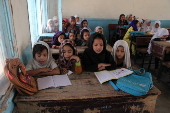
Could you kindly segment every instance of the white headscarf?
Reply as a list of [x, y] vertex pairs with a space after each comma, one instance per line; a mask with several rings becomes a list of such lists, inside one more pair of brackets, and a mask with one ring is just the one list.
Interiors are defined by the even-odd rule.
[[81, 24], [81, 21], [79, 15], [76, 15], [73, 17], [77, 18], [75, 17], [79, 17], [79, 22], [76, 22], [76, 24]]
[[[128, 14], [126, 17], [127, 22], [130, 24], [131, 21], [129, 21], [129, 17], [133, 15], [132, 14]], [[133, 22], [133, 18], [132, 16], [132, 20]]]
[[[53, 21], [56, 20], [58, 20], [58, 18], [59, 17], [55, 16], [53, 17]], [[55, 24], [55, 26], [58, 26], [58, 22], [53, 24]]]
[[[55, 32], [55, 25], [53, 19], [49, 19], [47, 22], [47, 26], [45, 30], [45, 32], [49, 33], [54, 32]], [[48, 24], [52, 23], [52, 27]]]
[[[141, 19], [137, 19], [141, 25], [142, 23], [143, 25], [143, 20]], [[138, 27], [138, 31], [141, 31], [141, 27]]]
[[[155, 21], [154, 26], [153, 24], [151, 32], [155, 32], [155, 34], [158, 30], [159, 28], [160, 30], [161, 22], [159, 20], [157, 21]], [[159, 26], [158, 28], [155, 28], [155, 24], [157, 24], [158, 22]]]
[[[168, 30], [164, 28], [162, 28], [158, 29], [158, 30], [155, 34], [151, 39], [151, 41], [155, 39], [156, 38], [160, 38], [164, 35], [169, 35], [169, 31]], [[150, 54], [151, 52], [151, 43], [150, 41], [147, 52]]]
[[151, 27], [151, 26], [146, 25], [150, 22], [152, 21], [148, 19], [146, 19], [142, 26], [143, 32], [150, 32], [152, 28]]
[[102, 34], [104, 34], [103, 29], [101, 26], [97, 26], [94, 31], [97, 32], [98, 29], [102, 29]]
[[116, 51], [119, 46], [120, 46], [124, 47], [125, 57], [123, 63], [123, 67], [127, 68], [131, 67], [131, 61], [130, 56], [129, 47], [127, 42], [123, 40], [119, 40], [115, 42], [114, 47], [113, 45], [112, 53], [111, 53], [114, 58], [115, 62], [117, 63]]

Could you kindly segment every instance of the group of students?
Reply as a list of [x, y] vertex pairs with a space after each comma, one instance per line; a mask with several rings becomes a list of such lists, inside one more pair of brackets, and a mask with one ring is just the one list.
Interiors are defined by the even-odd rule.
[[[146, 20], [140, 19], [136, 19], [134, 15], [134, 19], [132, 15], [133, 14], [127, 15], [126, 19], [124, 14], [121, 14], [119, 18], [118, 24], [121, 26], [125, 25], [129, 25], [129, 26], [125, 35], [123, 38], [123, 40], [125, 40], [128, 44], [130, 46], [131, 39], [131, 35], [130, 33], [134, 31], [140, 31], [145, 33], [150, 32], [154, 33], [154, 35], [151, 40], [165, 40], [163, 41], [169, 40], [168, 35], [169, 35], [169, 31], [167, 29], [163, 28], [161, 28], [161, 22], [159, 21], [155, 21], [154, 25], [151, 28], [151, 20], [147, 19]], [[148, 50], [147, 50], [150, 55], [151, 51], [151, 42], [148, 47]], [[132, 44], [132, 54], [136, 55], [135, 54], [135, 48]]]
[[80, 74], [83, 70], [93, 72], [104, 70], [113, 70], [117, 68], [126, 67], [124, 68], [129, 68], [131, 67], [131, 63], [129, 49], [127, 42], [123, 40], [118, 40], [114, 45], [112, 52], [107, 51], [106, 48], [106, 41], [104, 35], [100, 33], [96, 32], [91, 35], [90, 36], [88, 43], [88, 48], [85, 49], [83, 55], [82, 59], [79, 58], [76, 47], [75, 42], [69, 39], [66, 39], [61, 42], [59, 49], [59, 55], [58, 62], [56, 63], [53, 58], [49, 48], [48, 44], [42, 41], [36, 43], [33, 48], [33, 59], [30, 60], [26, 66], [27, 73], [32, 76], [49, 75], [64, 74], [68, 72], [68, 70], [71, 70], [78, 74]]

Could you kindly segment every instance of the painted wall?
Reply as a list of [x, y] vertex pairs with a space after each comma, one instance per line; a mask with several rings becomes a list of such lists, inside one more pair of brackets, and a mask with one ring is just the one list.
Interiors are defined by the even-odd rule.
[[78, 14], [83, 18], [101, 18], [112, 19], [116, 19], [118, 18], [120, 14], [133, 14], [137, 17], [150, 19], [155, 20], [170, 20], [169, 9], [170, 0], [128, 0], [129, 1], [125, 0], [62, 0], [63, 8], [63, 17], [65, 17], [67, 18], [73, 15]]
[[[27, 0], [12, 0], [10, 1], [11, 5], [12, 15], [14, 30], [15, 37], [17, 41], [17, 46], [19, 59], [20, 57], [22, 61], [24, 59], [25, 63], [26, 62], [30, 59], [31, 47], [30, 31], [29, 28], [28, 11], [27, 6]], [[26, 48], [25, 54], [22, 54], [23, 50], [25, 50]]]

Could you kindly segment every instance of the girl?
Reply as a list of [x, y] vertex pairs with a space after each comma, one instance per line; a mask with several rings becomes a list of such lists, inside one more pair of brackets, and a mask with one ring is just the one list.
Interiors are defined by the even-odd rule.
[[50, 18], [47, 22], [47, 26], [44, 31], [45, 33], [49, 33], [56, 32], [58, 31], [58, 27], [56, 27], [53, 20], [51, 19]]
[[52, 44], [52, 48], [59, 48], [60, 44], [64, 41], [65, 38], [66, 40], [66, 36], [64, 32], [60, 31], [56, 33], [55, 34], [53, 37], [51, 44]]
[[82, 45], [80, 46], [87, 46], [90, 35], [90, 31], [88, 29], [84, 28], [85, 29], [82, 29], [81, 33]]
[[56, 16], [54, 16], [53, 19], [55, 26], [58, 27], [58, 17]]
[[62, 21], [62, 30], [65, 34], [67, 31], [68, 23], [68, 19], [66, 18], [65, 17]]
[[75, 30], [70, 30], [68, 34], [68, 39], [72, 40], [72, 42], [73, 40], [76, 45], [77, 46], [81, 46], [82, 45], [82, 41], [77, 39], [77, 35]]
[[118, 68], [124, 67], [125, 68], [130, 68], [131, 66], [131, 61], [130, 56], [129, 47], [126, 41], [122, 40], [117, 40], [119, 41], [116, 41], [113, 47], [112, 52], [112, 56], [113, 56]]
[[[169, 31], [168, 30], [164, 28], [162, 28], [158, 29], [158, 30], [154, 36], [153, 36], [151, 40], [152, 42], [152, 40], [157, 41], [163, 41], [170, 40], [170, 37], [168, 37], [169, 33]], [[160, 60], [159, 58], [155, 58], [155, 69], [158, 69], [158, 65]], [[148, 47], [148, 51], [147, 49], [148, 54], [151, 54], [151, 48], [152, 50], [151, 43], [150, 41], [150, 43]]]
[[143, 24], [142, 29], [143, 32], [151, 32], [151, 28], [152, 29], [150, 25], [151, 25], [151, 20], [148, 19], [147, 18]]
[[71, 16], [69, 20], [70, 23], [69, 24], [67, 28], [67, 32], [69, 32], [71, 30], [75, 30], [78, 35], [79, 33], [79, 28], [80, 27], [76, 26], [76, 21], [74, 16]]
[[160, 30], [161, 22], [159, 21], [155, 21], [154, 25], [152, 27], [151, 33], [152, 32], [156, 33], [158, 30], [159, 28]]
[[82, 72], [82, 68], [80, 60], [81, 59], [77, 56], [77, 54], [78, 56], [76, 47], [73, 41], [68, 39], [67, 39], [63, 41], [60, 46], [59, 53], [59, 66], [60, 68], [64, 68], [68, 70], [73, 70], [77, 73], [75, 74], [80, 74]]
[[125, 19], [125, 15], [123, 14], [121, 14], [119, 18], [118, 25], [121, 25], [119, 26], [124, 25], [128, 25], [127, 19], [126, 21]]
[[80, 32], [83, 28], [87, 28], [90, 32], [91, 30], [88, 26], [88, 21], [85, 19], [83, 19], [81, 23], [80, 30]]
[[101, 26], [97, 26], [95, 29], [95, 33], [96, 32], [103, 34], [104, 34], [103, 29]]
[[130, 14], [126, 16], [126, 19], [129, 25], [132, 21], [134, 19], [132, 18], [132, 14]]
[[46, 75], [50, 75], [63, 74], [67, 73], [67, 71], [63, 71], [62, 68], [60, 73], [60, 70], [57, 65], [54, 61], [52, 57], [52, 55], [50, 51], [50, 49], [47, 43], [46, 43], [42, 41], [38, 42], [34, 45], [33, 50], [33, 59], [30, 60], [26, 66], [27, 75], [28, 73], [31, 76]]
[[[130, 25], [130, 27], [123, 38], [123, 40], [125, 40], [128, 44], [130, 48], [131, 37], [130, 32], [134, 31], [138, 31], [138, 29], [137, 29], [140, 25], [138, 20], [133, 20]], [[135, 54], [134, 44], [133, 46], [132, 44], [132, 54]]]
[[143, 20], [141, 19], [137, 19], [139, 22], [139, 26], [137, 27], [138, 31], [141, 31], [142, 30]]
[[76, 15], [74, 16], [76, 20], [76, 24], [79, 25], [80, 25], [81, 22], [79, 17], [80, 16]]
[[92, 72], [104, 70], [106, 69], [107, 70], [111, 70], [116, 69], [116, 64], [110, 52], [106, 50], [106, 42], [103, 34], [99, 33], [95, 33], [90, 36], [88, 44], [88, 48], [85, 49], [83, 56], [83, 61], [85, 68], [86, 71], [90, 71]]

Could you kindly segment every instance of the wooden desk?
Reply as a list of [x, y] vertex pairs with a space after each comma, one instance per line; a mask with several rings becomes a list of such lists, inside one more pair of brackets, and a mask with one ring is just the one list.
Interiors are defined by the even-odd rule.
[[[83, 54], [85, 49], [88, 47], [86, 46], [76, 46], [77, 48], [78, 54]], [[52, 54], [59, 54], [59, 49], [51, 49], [53, 48], [50, 49]], [[110, 52], [112, 52], [112, 47], [108, 44], [107, 43], [106, 49]]]
[[162, 41], [153, 41], [151, 42], [152, 46], [152, 50], [151, 48], [152, 55], [153, 55], [158, 58], [164, 61], [165, 59], [165, 61], [169, 60], [170, 62], [170, 42]]
[[153, 113], [155, 108], [156, 100], [158, 96], [161, 92], [155, 87], [154, 87], [149, 91], [147, 95], [137, 97], [123, 92], [114, 90], [109, 83], [105, 83], [101, 85], [98, 81], [94, 73], [87, 72], [83, 72], [81, 75], [71, 74], [69, 77], [72, 84], [71, 86], [68, 86], [60, 88], [55, 88], [42, 90], [32, 96], [22, 96], [18, 94], [15, 98], [14, 101], [16, 104], [19, 112], [22, 113], [35, 113], [46, 112], [44, 113], [50, 112], [55, 113], [53, 112], [62, 113], [95, 113], [127, 113], [134, 112], [132, 113], [140, 112], [144, 113], [145, 112], [149, 113]]

